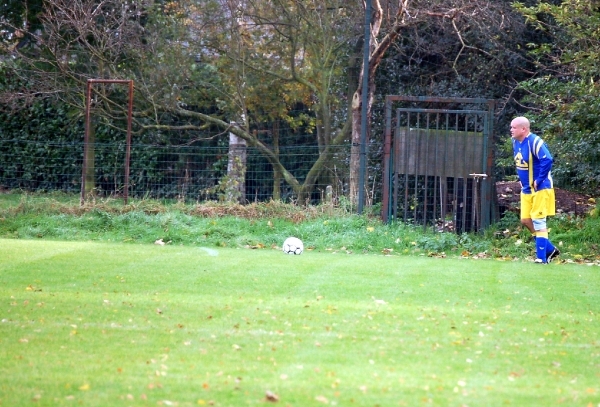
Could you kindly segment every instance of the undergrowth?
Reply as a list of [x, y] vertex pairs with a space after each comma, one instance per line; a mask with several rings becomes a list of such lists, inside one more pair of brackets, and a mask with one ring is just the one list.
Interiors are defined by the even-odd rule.
[[[152, 200], [132, 200], [125, 206], [121, 200], [114, 199], [88, 200], [81, 206], [77, 196], [63, 194], [0, 194], [0, 237], [30, 239], [83, 240], [205, 246], [255, 248], [278, 248], [287, 236], [296, 236], [303, 240], [308, 250], [345, 252], [350, 253], [380, 253], [388, 255], [410, 254], [440, 257], [453, 256], [484, 258], [497, 258], [506, 260], [535, 258], [530, 233], [520, 225], [517, 214], [507, 211], [500, 221], [481, 233], [440, 233], [418, 226], [395, 222], [384, 224], [374, 212], [362, 215], [352, 214], [347, 206], [320, 205], [316, 206], [300, 206], [274, 201], [244, 205], [209, 202], [190, 204], [179, 203], [167, 204]], [[595, 211], [585, 218], [562, 214], [549, 219], [550, 238], [560, 248], [563, 261], [600, 262], [600, 218]]]

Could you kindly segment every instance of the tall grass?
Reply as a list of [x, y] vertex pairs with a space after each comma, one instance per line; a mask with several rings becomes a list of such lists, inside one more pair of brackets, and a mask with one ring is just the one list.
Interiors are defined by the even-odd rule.
[[[532, 260], [535, 255], [530, 239], [530, 233], [521, 227], [517, 215], [509, 211], [499, 223], [484, 232], [459, 235], [452, 233], [441, 233], [401, 223], [382, 224], [377, 214], [359, 216], [329, 205], [302, 207], [276, 202], [246, 205], [221, 204], [212, 202], [197, 204], [178, 203], [167, 205], [151, 200], [132, 201], [124, 206], [121, 200], [109, 199], [90, 201], [81, 206], [78, 197], [64, 194], [39, 195], [19, 194], [0, 194], [0, 237], [31, 239], [82, 240], [151, 243], [159, 240], [171, 245], [256, 248], [280, 246], [285, 238], [293, 235], [302, 239], [309, 250], [324, 251], [345, 251], [355, 253], [385, 253], [389, 255], [413, 254], [430, 256], [479, 257]], [[561, 248], [561, 259], [565, 261], [600, 263], [600, 217], [590, 216], [585, 218], [561, 215], [549, 220], [551, 239]]]

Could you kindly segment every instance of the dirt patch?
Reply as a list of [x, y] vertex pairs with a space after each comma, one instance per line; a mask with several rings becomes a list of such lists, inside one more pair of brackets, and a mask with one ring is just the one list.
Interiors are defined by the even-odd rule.
[[[556, 202], [556, 212], [561, 213], [577, 215], [586, 215], [590, 210], [596, 206], [591, 196], [577, 193], [558, 188], [555, 188]], [[520, 195], [521, 187], [519, 181], [515, 182], [500, 182], [496, 183], [496, 190], [501, 211], [508, 210], [519, 213], [520, 204]]]

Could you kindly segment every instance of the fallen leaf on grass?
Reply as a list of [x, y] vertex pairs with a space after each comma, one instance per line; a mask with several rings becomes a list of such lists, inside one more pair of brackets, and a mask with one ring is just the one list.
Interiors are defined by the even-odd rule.
[[315, 399], [316, 401], [321, 403], [328, 404], [329, 402], [327, 398], [323, 396], [319, 396], [315, 397]]
[[514, 371], [509, 373], [509, 377], [514, 377], [512, 378], [521, 377], [523, 373], [524, 372], [514, 372]]
[[273, 402], [278, 402], [279, 400], [279, 396], [276, 394], [268, 390], [267, 390], [265, 394], [265, 397], [266, 401]]

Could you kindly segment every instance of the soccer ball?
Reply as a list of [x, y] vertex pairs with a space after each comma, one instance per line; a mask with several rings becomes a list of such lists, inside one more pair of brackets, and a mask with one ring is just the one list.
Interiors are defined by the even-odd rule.
[[303, 243], [301, 240], [295, 237], [289, 237], [284, 241], [283, 245], [283, 249], [282, 247], [284, 253], [294, 255], [298, 255], [302, 254], [304, 248]]

